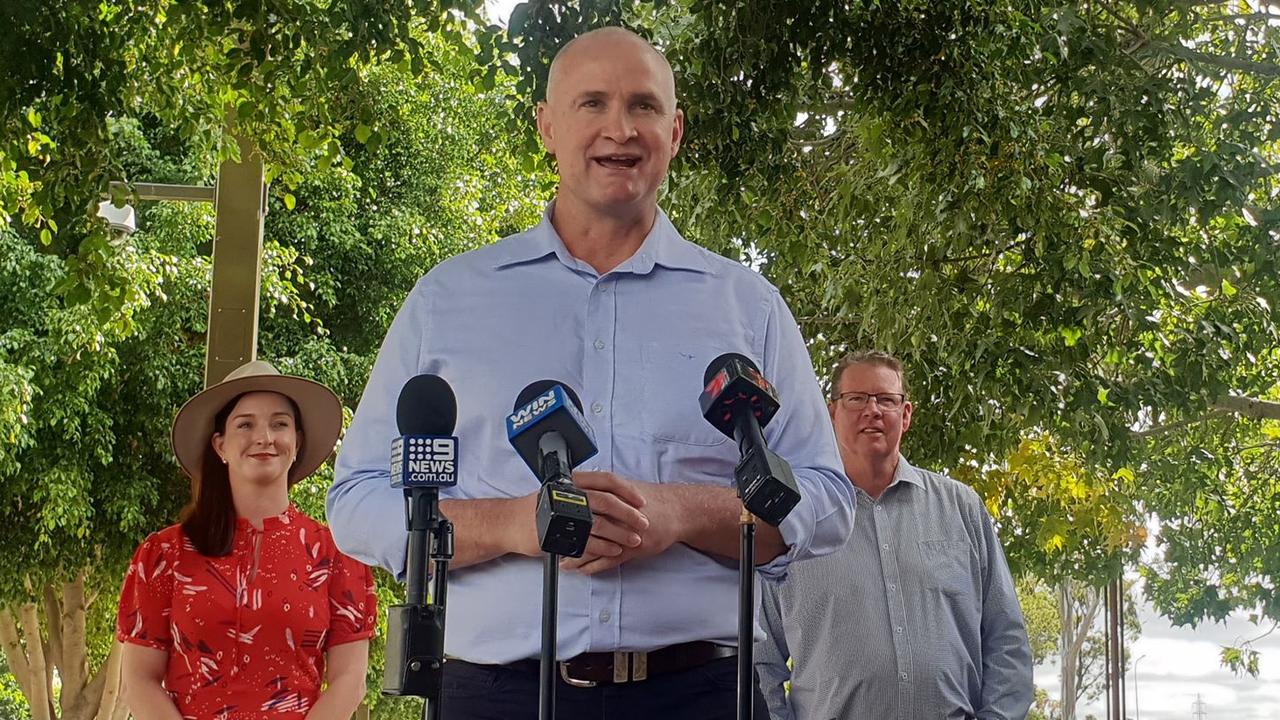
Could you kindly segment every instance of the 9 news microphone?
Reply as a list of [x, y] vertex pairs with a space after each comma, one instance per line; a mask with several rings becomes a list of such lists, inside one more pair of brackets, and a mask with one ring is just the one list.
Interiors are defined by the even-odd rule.
[[[458, 439], [452, 435], [457, 415], [456, 397], [447, 382], [436, 375], [425, 374], [413, 377], [402, 387], [397, 406], [398, 435], [391, 445], [391, 486], [404, 490], [408, 539], [406, 570], [406, 603], [389, 607], [383, 694], [421, 697], [429, 699], [430, 717], [439, 717], [444, 647], [447, 565], [453, 554], [453, 526], [439, 513], [439, 488], [456, 486]], [[427, 594], [427, 563], [435, 562], [432, 594]]]
[[521, 391], [506, 422], [509, 440], [517, 452], [543, 484], [539, 493], [536, 517], [540, 546], [545, 553], [580, 558], [585, 550], [592, 524], [592, 517], [585, 494], [572, 485], [571, 470], [597, 453], [593, 435], [581, 413], [581, 404], [576, 394], [567, 386], [552, 380], [542, 380], [530, 384]]
[[790, 465], [766, 446], [761, 430], [772, 419], [780, 405], [774, 387], [764, 379], [756, 366], [748, 357], [735, 353], [724, 353], [709, 364], [704, 375], [704, 388], [698, 400], [705, 419], [724, 434], [736, 440], [742, 457], [734, 472], [739, 496], [749, 512], [772, 526], [778, 526], [801, 498]]

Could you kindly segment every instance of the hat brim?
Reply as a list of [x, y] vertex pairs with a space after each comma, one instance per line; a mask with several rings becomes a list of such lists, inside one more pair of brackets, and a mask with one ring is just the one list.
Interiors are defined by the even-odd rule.
[[288, 397], [298, 406], [304, 435], [301, 452], [289, 472], [288, 483], [292, 485], [316, 470], [328, 459], [341, 433], [343, 416], [341, 402], [326, 385], [300, 377], [284, 375], [252, 375], [223, 382], [208, 388], [191, 398], [178, 412], [172, 425], [171, 440], [174, 453], [184, 471], [193, 479], [200, 477], [203, 456], [214, 432], [213, 422], [215, 414], [234, 398], [245, 393], [262, 391], [279, 393]]

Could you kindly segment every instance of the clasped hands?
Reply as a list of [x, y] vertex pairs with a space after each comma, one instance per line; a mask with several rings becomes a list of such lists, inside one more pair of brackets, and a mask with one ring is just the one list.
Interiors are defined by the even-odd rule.
[[617, 567], [628, 561], [660, 554], [681, 539], [682, 522], [680, 508], [673, 489], [657, 484], [626, 480], [608, 472], [580, 471], [573, 475], [574, 485], [586, 494], [593, 517], [591, 534], [582, 558], [562, 558], [561, 566], [563, 570], [589, 575]]

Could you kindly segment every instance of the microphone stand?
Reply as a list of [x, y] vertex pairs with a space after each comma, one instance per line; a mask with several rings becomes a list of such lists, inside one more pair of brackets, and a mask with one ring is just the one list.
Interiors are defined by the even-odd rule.
[[555, 713], [557, 616], [558, 612], [558, 564], [560, 556], [553, 552], [546, 552], [544, 558], [542, 611], [542, 636], [540, 658], [538, 719], [543, 720], [554, 720]]
[[555, 705], [559, 561], [562, 557], [579, 557], [584, 553], [592, 521], [586, 496], [572, 485], [569, 466], [562, 465], [558, 457], [569, 458], [562, 441], [549, 440], [543, 449], [560, 449], [560, 456], [550, 450], [542, 455], [543, 481], [539, 495], [537, 509], [537, 524], [540, 546], [544, 552], [542, 611], [542, 634], [539, 675], [539, 720], [554, 720]]
[[[437, 487], [414, 487], [405, 489], [406, 523], [409, 537], [406, 567], [406, 603], [388, 608], [388, 642], [383, 694], [422, 697], [424, 701], [422, 717], [426, 720], [441, 720], [444, 649], [448, 565], [454, 555], [454, 530], [451, 522], [439, 512]], [[428, 575], [431, 583], [431, 592], [427, 593]], [[429, 564], [433, 566], [431, 573], [426, 572]], [[398, 637], [399, 643], [391, 642]]]
[[[747, 498], [743, 491], [747, 484], [739, 475], [745, 468], [741, 463], [735, 471], [735, 479], [739, 497], [744, 503], [739, 522], [741, 530], [740, 543], [738, 629], [738, 675], [737, 720], [753, 720], [753, 690], [754, 686], [753, 657], [755, 603], [754, 585], [755, 574], [755, 517], [746, 507]], [[735, 439], [744, 458], [752, 442], [757, 447], [764, 447], [764, 441], [761, 429], [752, 411], [744, 406], [735, 406]]]
[[737, 720], [753, 720], [753, 689], [754, 681], [753, 668], [754, 616], [755, 603], [754, 596], [754, 574], [755, 518], [744, 506], [739, 521], [741, 530], [738, 626], [738, 693]]

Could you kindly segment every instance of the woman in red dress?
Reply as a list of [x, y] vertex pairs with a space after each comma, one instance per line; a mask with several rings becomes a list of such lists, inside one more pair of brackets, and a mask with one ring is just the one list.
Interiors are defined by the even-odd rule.
[[179, 523], [149, 536], [136, 551], [124, 580], [116, 636], [124, 644], [123, 675], [127, 702], [133, 716], [144, 720], [217, 719], [236, 720], [350, 718], [364, 695], [368, 642], [376, 623], [375, 595], [370, 569], [338, 551], [327, 528], [298, 511], [288, 499], [288, 487], [317, 469], [331, 453], [342, 426], [342, 406], [329, 388], [306, 379], [281, 375], [269, 363], [254, 361], [234, 371], [226, 380], [196, 395], [177, 413], [171, 433], [175, 455], [193, 482], [193, 499]]

